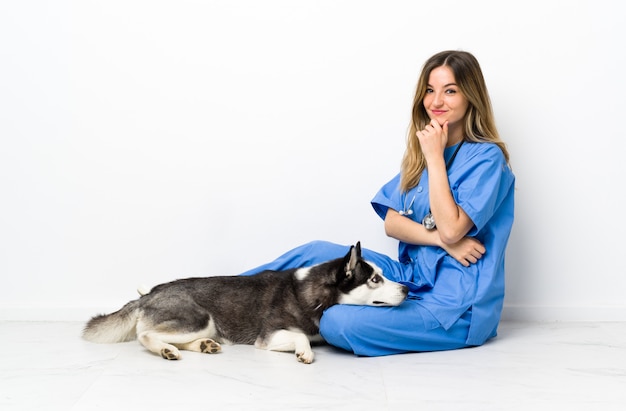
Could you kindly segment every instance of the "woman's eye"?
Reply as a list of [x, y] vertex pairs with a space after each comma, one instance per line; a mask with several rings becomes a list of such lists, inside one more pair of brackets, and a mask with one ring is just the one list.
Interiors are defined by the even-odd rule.
[[446, 90], [446, 94], [457, 94], [455, 93], [458, 91], [454, 90], [449, 89], [451, 90]]
[[426, 94], [428, 94], [433, 93], [433, 89], [429, 88], [426, 89]]

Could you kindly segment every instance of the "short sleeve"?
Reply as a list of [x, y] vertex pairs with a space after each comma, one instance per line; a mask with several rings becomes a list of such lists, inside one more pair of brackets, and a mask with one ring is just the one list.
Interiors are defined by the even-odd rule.
[[395, 210], [402, 210], [401, 199], [401, 190], [399, 189], [400, 181], [400, 174], [398, 174], [381, 188], [371, 201], [371, 203], [376, 213], [384, 220], [386, 216], [388, 209], [391, 208]]
[[456, 172], [452, 189], [457, 203], [474, 222], [475, 227], [469, 234], [474, 234], [479, 231], [489, 222], [500, 206], [514, 181], [514, 177], [499, 147], [492, 144], [475, 144], [473, 152], [469, 154], [469, 159], [465, 162], [468, 166], [459, 168]]

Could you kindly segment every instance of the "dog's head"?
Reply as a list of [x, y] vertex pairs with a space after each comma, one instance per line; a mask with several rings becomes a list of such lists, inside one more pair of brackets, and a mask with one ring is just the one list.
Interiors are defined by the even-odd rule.
[[343, 259], [343, 269], [338, 274], [338, 281], [340, 293], [339, 304], [379, 306], [396, 306], [402, 303], [406, 298], [408, 294], [408, 288], [404, 285], [392, 281], [384, 277], [381, 269], [371, 262], [364, 260], [361, 255], [361, 249], [360, 242], [357, 242], [355, 246], [351, 246], [350, 250]]

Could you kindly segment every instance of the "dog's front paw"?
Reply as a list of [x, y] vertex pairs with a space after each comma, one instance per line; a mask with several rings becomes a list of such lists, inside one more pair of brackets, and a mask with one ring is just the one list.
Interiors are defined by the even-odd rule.
[[161, 351], [161, 355], [164, 359], [171, 360], [179, 360], [180, 358], [180, 353], [179, 351], [175, 349], [173, 350], [169, 348], [163, 348]]
[[221, 348], [220, 344], [211, 339], [205, 339], [200, 341], [200, 352], [205, 353], [213, 354], [221, 352]]
[[312, 350], [311, 351], [310, 349], [303, 352], [296, 352], [296, 356], [299, 362], [301, 362], [305, 364], [310, 364], [312, 363], [314, 358], [314, 354]]

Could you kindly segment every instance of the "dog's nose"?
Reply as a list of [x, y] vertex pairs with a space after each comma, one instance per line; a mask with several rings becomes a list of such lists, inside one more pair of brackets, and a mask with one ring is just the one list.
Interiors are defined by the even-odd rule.
[[408, 295], [409, 289], [406, 285], [402, 285], [401, 287], [401, 291], [404, 295], [406, 297]]

